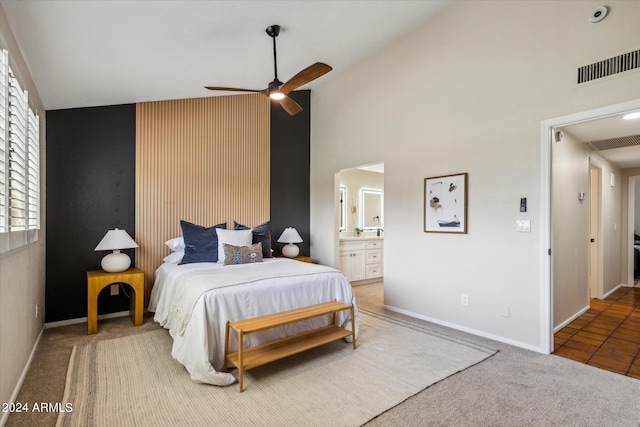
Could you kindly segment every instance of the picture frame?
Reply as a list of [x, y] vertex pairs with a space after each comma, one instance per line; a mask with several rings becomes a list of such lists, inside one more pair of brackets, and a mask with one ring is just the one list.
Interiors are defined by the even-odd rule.
[[424, 232], [431, 233], [444, 233], [467, 234], [467, 208], [468, 186], [468, 173], [461, 173], [456, 174], [424, 178]]

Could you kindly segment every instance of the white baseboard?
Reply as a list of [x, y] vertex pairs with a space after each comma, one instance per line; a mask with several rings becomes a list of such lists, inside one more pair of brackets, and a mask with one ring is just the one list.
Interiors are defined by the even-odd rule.
[[[605, 299], [611, 295], [612, 294], [619, 289], [623, 287], [627, 287], [629, 285], [622, 284], [620, 284], [613, 289], [607, 293], [603, 295], [603, 299]], [[630, 286], [633, 287], [633, 285]]]
[[[21, 375], [15, 387], [10, 399], [8, 403], [15, 403], [15, 402], [23, 384], [29, 370], [45, 328], [44, 325], [39, 334], [33, 347], [30, 355]], [[4, 426], [9, 416], [9, 412], [4, 412], [0, 418], [0, 427]]]
[[[588, 305], [573, 315], [568, 319], [563, 322], [554, 328], [554, 334], [569, 324], [590, 309], [590, 306]], [[619, 284], [615, 288], [603, 295], [603, 300], [607, 298], [620, 288], [625, 287], [630, 287], [625, 284]]]
[[554, 328], [554, 334], [569, 324], [590, 309], [590, 308], [589, 304], [587, 306], [580, 310], [569, 318]]
[[539, 353], [546, 354], [541, 347], [532, 345], [525, 343], [486, 333], [485, 332], [462, 326], [443, 321], [433, 318], [404, 310], [399, 308], [386, 305], [382, 306], [389, 310], [433, 323], [453, 329], [468, 333], [517, 347], [523, 348], [529, 350]]
[[[81, 318], [77, 318], [45, 323], [45, 328], [53, 328], [58, 327], [80, 323], [87, 323], [87, 317], [83, 317]], [[114, 318], [128, 316], [130, 312], [128, 311], [122, 311], [120, 312], [111, 313], [99, 315], [97, 320]]]

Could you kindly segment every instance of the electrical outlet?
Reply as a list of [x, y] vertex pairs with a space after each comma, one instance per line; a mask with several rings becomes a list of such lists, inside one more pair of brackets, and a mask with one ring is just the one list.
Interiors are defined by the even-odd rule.
[[119, 285], [117, 284], [112, 284], [110, 288], [110, 294], [111, 296], [115, 296], [119, 295]]
[[36, 303], [35, 308], [35, 317], [38, 318], [39, 314], [39, 305], [40, 304]]
[[501, 316], [505, 318], [510, 318], [510, 305], [506, 304], [505, 303], [502, 307], [502, 314]]
[[462, 295], [461, 293], [461, 302], [460, 300], [461, 305], [466, 306], [468, 306], [468, 294], [463, 293]]

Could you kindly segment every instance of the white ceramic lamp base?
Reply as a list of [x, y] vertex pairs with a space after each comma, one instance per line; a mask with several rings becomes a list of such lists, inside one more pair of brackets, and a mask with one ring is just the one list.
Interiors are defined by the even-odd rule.
[[127, 254], [119, 252], [119, 250], [114, 250], [114, 252], [107, 255], [102, 259], [101, 264], [103, 270], [107, 272], [121, 272], [125, 271], [130, 267], [131, 263], [131, 259]]
[[286, 257], [293, 258], [299, 255], [299, 249], [297, 245], [290, 243], [289, 243], [282, 248], [282, 255]]

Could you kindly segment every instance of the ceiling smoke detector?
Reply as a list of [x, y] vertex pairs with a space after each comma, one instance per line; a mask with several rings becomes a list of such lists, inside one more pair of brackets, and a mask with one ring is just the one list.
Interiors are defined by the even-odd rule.
[[590, 15], [590, 22], [593, 23], [597, 23], [603, 20], [606, 16], [608, 12], [608, 11], [607, 7], [603, 6], [596, 8]]

